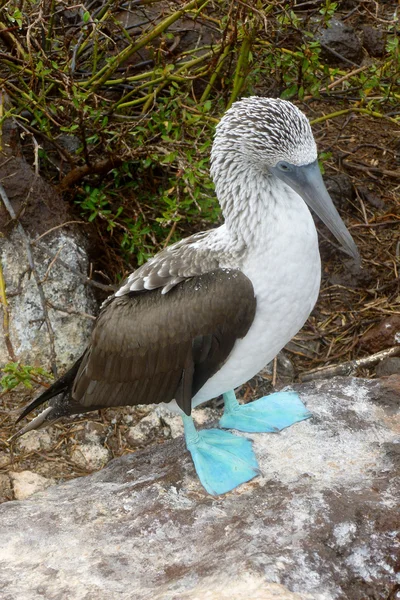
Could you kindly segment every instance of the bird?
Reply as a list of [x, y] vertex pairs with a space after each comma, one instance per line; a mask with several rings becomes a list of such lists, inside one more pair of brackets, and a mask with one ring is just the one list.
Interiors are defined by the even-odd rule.
[[[358, 249], [326, 190], [319, 167], [316, 143], [307, 117], [292, 103], [282, 99], [251, 96], [234, 102], [217, 125], [211, 151], [211, 175], [224, 220], [219, 227], [195, 234], [167, 247], [136, 269], [102, 305], [86, 349], [70, 370], [24, 409], [17, 422], [48, 400], [48, 406], [15, 436], [66, 417], [108, 407], [163, 404], [182, 416], [186, 444], [201, 483], [210, 495], [224, 494], [256, 477], [260, 472], [251, 440], [228, 430], [243, 432], [277, 432], [311, 416], [295, 391], [279, 391], [245, 404], [238, 403], [234, 389], [245, 383], [269, 363], [303, 326], [317, 301], [322, 276], [317, 233], [310, 209], [325, 223], [347, 254], [360, 264]], [[224, 401], [223, 414], [217, 428], [197, 430], [192, 417], [193, 408], [221, 395]]]

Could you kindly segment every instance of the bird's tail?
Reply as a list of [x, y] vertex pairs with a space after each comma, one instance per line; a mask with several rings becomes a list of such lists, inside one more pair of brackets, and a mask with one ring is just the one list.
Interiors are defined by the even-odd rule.
[[60, 414], [60, 405], [65, 397], [69, 397], [76, 375], [83, 358], [82, 356], [65, 375], [60, 378], [41, 394], [27, 405], [17, 419], [16, 423], [18, 423], [36, 408], [40, 406], [51, 399], [61, 395], [61, 402], [52, 403], [42, 412], [28, 424], [11, 437], [10, 442], [31, 430], [38, 429], [45, 424], [56, 421], [64, 414]]

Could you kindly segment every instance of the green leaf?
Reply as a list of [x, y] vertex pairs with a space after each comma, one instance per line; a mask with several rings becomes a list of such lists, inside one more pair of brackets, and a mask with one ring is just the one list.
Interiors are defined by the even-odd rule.
[[297, 88], [297, 84], [293, 84], [283, 92], [280, 97], [282, 98], [280, 99], [289, 99], [296, 95], [298, 87]]

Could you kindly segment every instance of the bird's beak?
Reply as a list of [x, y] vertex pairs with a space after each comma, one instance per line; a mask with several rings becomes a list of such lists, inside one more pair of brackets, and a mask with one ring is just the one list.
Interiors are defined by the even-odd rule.
[[317, 215], [325, 224], [340, 243], [344, 251], [352, 257], [359, 266], [360, 264], [360, 256], [356, 245], [351, 235], [346, 227], [334, 205], [324, 184], [317, 160], [312, 163], [300, 166], [288, 165], [289, 169], [282, 171], [278, 166], [271, 169], [274, 175], [283, 181], [299, 194], [306, 203]]

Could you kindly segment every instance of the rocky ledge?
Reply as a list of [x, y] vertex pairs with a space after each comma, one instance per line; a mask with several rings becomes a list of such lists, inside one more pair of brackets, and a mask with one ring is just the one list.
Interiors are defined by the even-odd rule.
[[400, 547], [399, 530], [400, 465], [399, 420], [400, 377], [395, 376], [379, 381], [344, 378], [298, 386], [298, 391], [315, 417], [277, 434], [251, 434], [263, 475], [225, 496], [210, 497], [201, 488], [181, 437], [113, 461], [99, 473], [54, 486], [23, 501], [6, 502], [0, 506], [0, 575], [2, 600], [103, 600], [107, 599], [164, 600], [262, 600], [274, 599], [303, 600], [396, 600], [400, 589], [399, 566]]

